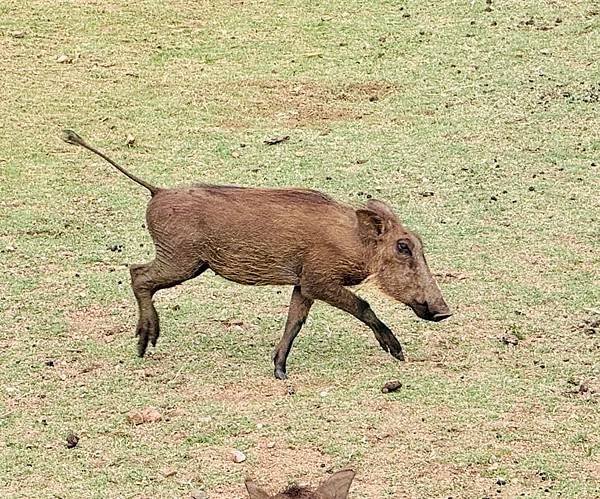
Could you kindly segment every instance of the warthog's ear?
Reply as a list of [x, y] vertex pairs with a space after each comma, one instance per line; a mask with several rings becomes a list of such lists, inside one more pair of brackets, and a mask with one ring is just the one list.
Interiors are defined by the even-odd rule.
[[380, 215], [383, 219], [388, 221], [392, 223], [398, 223], [398, 220], [391, 207], [386, 203], [382, 201], [375, 199], [369, 199], [366, 205], [366, 208]]
[[378, 214], [370, 210], [364, 209], [355, 210], [358, 221], [359, 233], [363, 241], [367, 242], [375, 240], [385, 232], [385, 226], [384, 222]]
[[336, 473], [329, 478], [320, 485], [317, 491], [324, 499], [346, 499], [352, 482], [355, 475], [355, 472], [351, 470], [344, 470]]
[[257, 486], [254, 482], [250, 480], [246, 480], [245, 483], [248, 492], [251, 499], [270, 499], [270, 496], [263, 490]]
[[366, 208], [356, 210], [356, 214], [359, 222], [359, 232], [364, 240], [371, 240], [376, 239], [382, 235], [394, 225], [399, 223], [395, 215], [387, 204], [379, 200], [371, 199], [366, 203]]

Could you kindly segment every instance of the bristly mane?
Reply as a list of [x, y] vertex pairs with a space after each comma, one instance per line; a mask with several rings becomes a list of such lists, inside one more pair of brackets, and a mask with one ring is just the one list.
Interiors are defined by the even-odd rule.
[[296, 485], [292, 485], [285, 490], [282, 494], [283, 495], [289, 498], [300, 499], [308, 499], [313, 497], [310, 490], [304, 487], [300, 487]]
[[295, 201], [304, 202], [334, 204], [337, 202], [328, 195], [317, 190], [302, 188], [258, 188], [233, 185], [218, 185], [202, 183], [193, 183], [192, 187], [200, 188], [208, 192], [213, 195], [222, 195], [231, 194], [232, 191], [253, 191], [264, 196], [275, 196], [278, 200], [285, 199], [291, 202]]

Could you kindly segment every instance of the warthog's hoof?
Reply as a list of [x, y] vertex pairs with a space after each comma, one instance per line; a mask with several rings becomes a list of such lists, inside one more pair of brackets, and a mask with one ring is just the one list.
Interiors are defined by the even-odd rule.
[[406, 360], [404, 354], [402, 350], [397, 350], [399, 351], [394, 351], [390, 352], [393, 357], [400, 361], [404, 361]]
[[403, 361], [405, 361], [405, 357], [402, 349], [400, 345], [394, 345], [390, 346], [388, 351], [392, 356], [398, 360]]
[[287, 375], [284, 369], [276, 367], [274, 371], [274, 377], [280, 380], [285, 380], [287, 379]]

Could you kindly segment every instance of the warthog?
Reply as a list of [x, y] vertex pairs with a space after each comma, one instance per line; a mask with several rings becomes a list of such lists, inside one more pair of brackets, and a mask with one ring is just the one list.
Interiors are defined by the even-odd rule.
[[425, 259], [421, 238], [402, 225], [390, 207], [385, 202], [370, 199], [364, 207], [356, 208], [340, 203], [318, 191], [306, 189], [272, 189], [202, 184], [175, 188], [158, 188], [130, 173], [104, 154], [88, 144], [73, 131], [67, 130], [63, 139], [69, 143], [79, 145], [99, 155], [128, 177], [147, 189], [151, 195], [146, 214], [147, 226], [155, 245], [156, 253], [154, 260], [148, 263], [132, 265], [130, 269], [132, 286], [139, 308], [137, 330], [139, 355], [143, 357], [149, 343], [155, 346], [159, 335], [159, 318], [153, 303], [153, 295], [159, 290], [171, 287], [198, 276], [208, 269], [228, 280], [247, 285], [292, 285], [293, 290], [284, 333], [274, 352], [275, 377], [286, 379], [286, 362], [294, 340], [304, 323], [314, 300], [321, 300], [354, 316], [371, 328], [381, 347], [399, 360], [404, 360], [402, 347], [392, 332], [374, 313], [368, 303], [346, 288], [371, 277], [386, 294], [409, 306], [421, 319], [440, 321], [452, 316]]

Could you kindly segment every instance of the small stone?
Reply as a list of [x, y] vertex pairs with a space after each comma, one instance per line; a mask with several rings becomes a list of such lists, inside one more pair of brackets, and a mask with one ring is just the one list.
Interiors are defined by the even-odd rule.
[[531, 186], [527, 189], [531, 192], [535, 191], [535, 187], [533, 186]]
[[503, 486], [507, 483], [505, 479], [501, 478], [499, 478], [498, 480], [497, 478], [496, 484], [499, 486]]
[[198, 489], [193, 489], [195, 490], [190, 491], [190, 499], [208, 499], [208, 495], [203, 491]]
[[171, 477], [177, 474], [177, 470], [173, 469], [173, 468], [168, 467], [161, 470], [161, 474], [166, 478]]
[[46, 362], [45, 360], [45, 365], [49, 367], [54, 367], [55, 365], [55, 361], [53, 360], [47, 360]]
[[126, 144], [128, 147], [132, 147], [133, 146], [135, 142], [135, 138], [133, 135], [129, 134], [126, 137]]
[[324, 390], [320, 392], [320, 396], [324, 398], [330, 395], [329, 394], [327, 391]]
[[266, 446], [270, 449], [274, 448], [276, 444], [274, 443], [276, 442], [268, 442]]
[[11, 36], [14, 38], [20, 39], [25, 37], [25, 32], [23, 31], [10, 31], [9, 34]]
[[56, 57], [56, 61], [57, 63], [68, 64], [73, 62], [73, 58], [65, 54], [62, 54]]
[[231, 457], [233, 462], [237, 463], [241, 463], [245, 461], [246, 459], [246, 455], [242, 452], [236, 449], [232, 452]]

